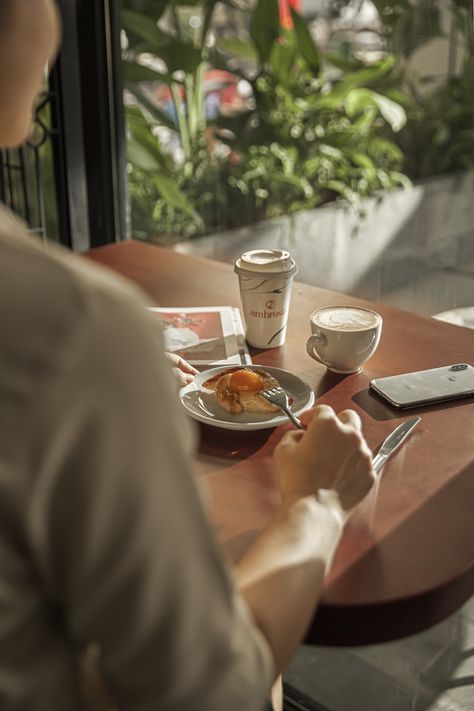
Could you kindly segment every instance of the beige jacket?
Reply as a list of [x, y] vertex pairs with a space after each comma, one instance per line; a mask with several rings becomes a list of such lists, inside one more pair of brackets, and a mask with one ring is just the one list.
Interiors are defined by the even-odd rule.
[[271, 662], [268, 647], [238, 595], [217, 549], [191, 473], [190, 454], [193, 440], [189, 424], [177, 406], [174, 384], [162, 352], [161, 335], [145, 311], [143, 297], [126, 282], [54, 246], [46, 248], [25, 233], [24, 227], [1, 207], [0, 216], [0, 707], [2, 711], [71, 711], [85, 708], [78, 681], [77, 659], [86, 646], [94, 641], [100, 650], [102, 671], [115, 706], [124, 711], [260, 711], [270, 684]]

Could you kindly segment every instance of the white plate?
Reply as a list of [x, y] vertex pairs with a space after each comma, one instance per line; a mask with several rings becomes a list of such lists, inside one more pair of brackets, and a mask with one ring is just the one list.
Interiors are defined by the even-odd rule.
[[[271, 428], [290, 421], [285, 414], [277, 412], [273, 415], [266, 413], [243, 413], [239, 415], [232, 415], [218, 405], [213, 391], [203, 388], [203, 383], [216, 374], [228, 370], [229, 366], [221, 366], [204, 371], [196, 375], [194, 381], [179, 391], [180, 400], [188, 415], [201, 422], [224, 429], [235, 430], [255, 430]], [[281, 385], [293, 399], [291, 407], [293, 414], [299, 415], [314, 404], [314, 393], [304, 380], [283, 369], [268, 366], [246, 365], [245, 368], [254, 369], [263, 369], [278, 380]]]

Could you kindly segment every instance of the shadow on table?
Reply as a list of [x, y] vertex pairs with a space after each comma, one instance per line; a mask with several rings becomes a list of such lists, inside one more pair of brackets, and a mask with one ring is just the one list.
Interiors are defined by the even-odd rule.
[[268, 429], [248, 431], [243, 431], [225, 430], [202, 424], [200, 426], [200, 442], [199, 451], [204, 455], [220, 457], [231, 460], [239, 460], [248, 457], [262, 448], [271, 436], [274, 431], [272, 428]]
[[330, 371], [326, 369], [322, 378], [321, 378], [315, 391], [315, 394], [317, 398], [325, 394], [331, 390], [340, 383], [344, 381], [348, 377], [347, 375], [339, 374]]
[[369, 388], [366, 388], [353, 395], [352, 399], [360, 408], [374, 419], [378, 421], [385, 421], [394, 419], [398, 419], [411, 414], [420, 416], [427, 413], [444, 410], [465, 405], [472, 404], [472, 400], [455, 400], [444, 403], [439, 403], [423, 407], [400, 409], [393, 407], [386, 403], [378, 396], [372, 392]]

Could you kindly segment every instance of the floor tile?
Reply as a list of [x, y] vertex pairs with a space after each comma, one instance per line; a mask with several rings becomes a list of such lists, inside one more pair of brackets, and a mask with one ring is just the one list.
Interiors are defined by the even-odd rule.
[[348, 651], [323, 648], [314, 648], [310, 650], [303, 649], [296, 658], [286, 676], [291, 683], [332, 711], [402, 711], [415, 709], [419, 711], [430, 708], [435, 700], [423, 687], [413, 684], [409, 686], [381, 670], [372, 666]]
[[332, 711], [474, 711], [474, 624], [470, 618], [474, 605], [474, 597], [459, 611], [443, 622], [417, 635], [386, 644], [352, 648], [338, 648], [301, 646], [285, 677], [292, 685]]

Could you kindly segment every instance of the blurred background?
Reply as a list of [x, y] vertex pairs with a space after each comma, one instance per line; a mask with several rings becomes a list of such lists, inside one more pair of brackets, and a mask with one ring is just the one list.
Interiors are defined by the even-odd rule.
[[[474, 328], [474, 50], [472, 0], [162, 0], [59, 0], [64, 29], [63, 49], [38, 101], [34, 131], [26, 147], [0, 153], [0, 198], [22, 216], [39, 239], [58, 241], [78, 252], [131, 237], [160, 244], [168, 248], [231, 262], [244, 250], [261, 246], [288, 248], [299, 265], [298, 279]], [[421, 635], [382, 646], [342, 650], [303, 646], [287, 674], [288, 708], [348, 711], [473, 711], [474, 707], [474, 615], [472, 601], [448, 620]]]

